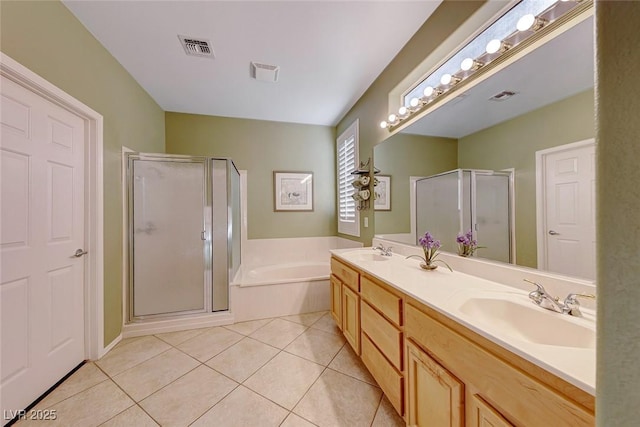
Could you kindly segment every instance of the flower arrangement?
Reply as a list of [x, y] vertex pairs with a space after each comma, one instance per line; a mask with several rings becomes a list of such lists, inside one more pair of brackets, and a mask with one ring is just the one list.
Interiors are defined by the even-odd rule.
[[456, 241], [458, 244], [458, 254], [463, 257], [467, 257], [472, 256], [475, 250], [485, 248], [478, 245], [477, 241], [473, 239], [473, 233], [471, 229], [464, 234], [458, 234]]
[[420, 264], [421, 268], [428, 270], [435, 270], [438, 266], [434, 263], [441, 262], [451, 271], [453, 271], [449, 265], [444, 261], [436, 259], [439, 254], [439, 249], [441, 246], [441, 242], [437, 240], [427, 231], [424, 236], [419, 238], [419, 243], [422, 247], [424, 252], [424, 257], [419, 255], [411, 255], [406, 258], [416, 257], [420, 259], [424, 262]]

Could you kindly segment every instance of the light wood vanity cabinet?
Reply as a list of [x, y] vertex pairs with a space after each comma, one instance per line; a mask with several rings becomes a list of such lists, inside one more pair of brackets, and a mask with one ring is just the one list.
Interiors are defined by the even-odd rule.
[[409, 426], [445, 427], [568, 426], [594, 426], [595, 397], [469, 329], [387, 284], [332, 257], [332, 315], [343, 332], [398, 413], [403, 416]]
[[399, 414], [404, 415], [404, 335], [402, 327], [403, 322], [402, 299], [400, 295], [394, 291], [387, 285], [365, 275], [361, 275], [361, 319], [362, 341], [362, 360], [378, 383], [389, 400]]
[[464, 384], [450, 373], [412, 342], [407, 340], [407, 422], [410, 426], [459, 427], [464, 427]]
[[359, 294], [360, 286], [360, 276], [358, 271], [333, 258], [331, 260], [331, 300], [332, 298], [331, 310], [332, 316], [343, 333], [347, 341], [358, 355], [360, 355], [360, 298]]
[[330, 278], [331, 292], [331, 314], [339, 329], [342, 330], [342, 283], [336, 276], [332, 274]]
[[[465, 391], [465, 426], [535, 426], [573, 427], [594, 425], [594, 398], [587, 393], [569, 384], [516, 355], [476, 334], [452, 320], [415, 301], [405, 301], [406, 317], [405, 331], [408, 342], [419, 346], [421, 351], [439, 361], [441, 367], [463, 384]], [[409, 389], [409, 401], [415, 401]], [[577, 402], [585, 402], [585, 406]]]

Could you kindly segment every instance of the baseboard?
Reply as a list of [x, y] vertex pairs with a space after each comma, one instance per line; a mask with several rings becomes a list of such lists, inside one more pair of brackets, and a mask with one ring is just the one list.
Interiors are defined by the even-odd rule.
[[109, 344], [103, 348], [102, 349], [99, 354], [99, 358], [101, 358], [114, 348], [123, 338], [123, 334], [121, 333]]

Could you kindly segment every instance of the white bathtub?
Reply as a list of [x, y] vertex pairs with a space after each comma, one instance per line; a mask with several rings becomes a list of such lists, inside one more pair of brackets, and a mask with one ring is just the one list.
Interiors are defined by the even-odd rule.
[[285, 283], [327, 280], [330, 274], [330, 266], [329, 262], [300, 262], [296, 263], [289, 263], [263, 266], [249, 269], [242, 277], [239, 286], [250, 286], [267, 285]]
[[322, 262], [304, 261], [245, 268], [240, 273], [231, 287], [231, 304], [235, 322], [328, 310], [330, 306], [330, 262]]

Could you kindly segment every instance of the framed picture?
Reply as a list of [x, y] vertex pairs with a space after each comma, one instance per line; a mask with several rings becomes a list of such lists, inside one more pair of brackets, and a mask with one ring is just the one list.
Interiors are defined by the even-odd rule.
[[273, 171], [274, 181], [274, 211], [313, 211], [313, 172], [295, 172]]
[[384, 210], [391, 211], [391, 176], [379, 175], [375, 177], [378, 179], [378, 185], [374, 187], [375, 196], [374, 201], [374, 210]]

